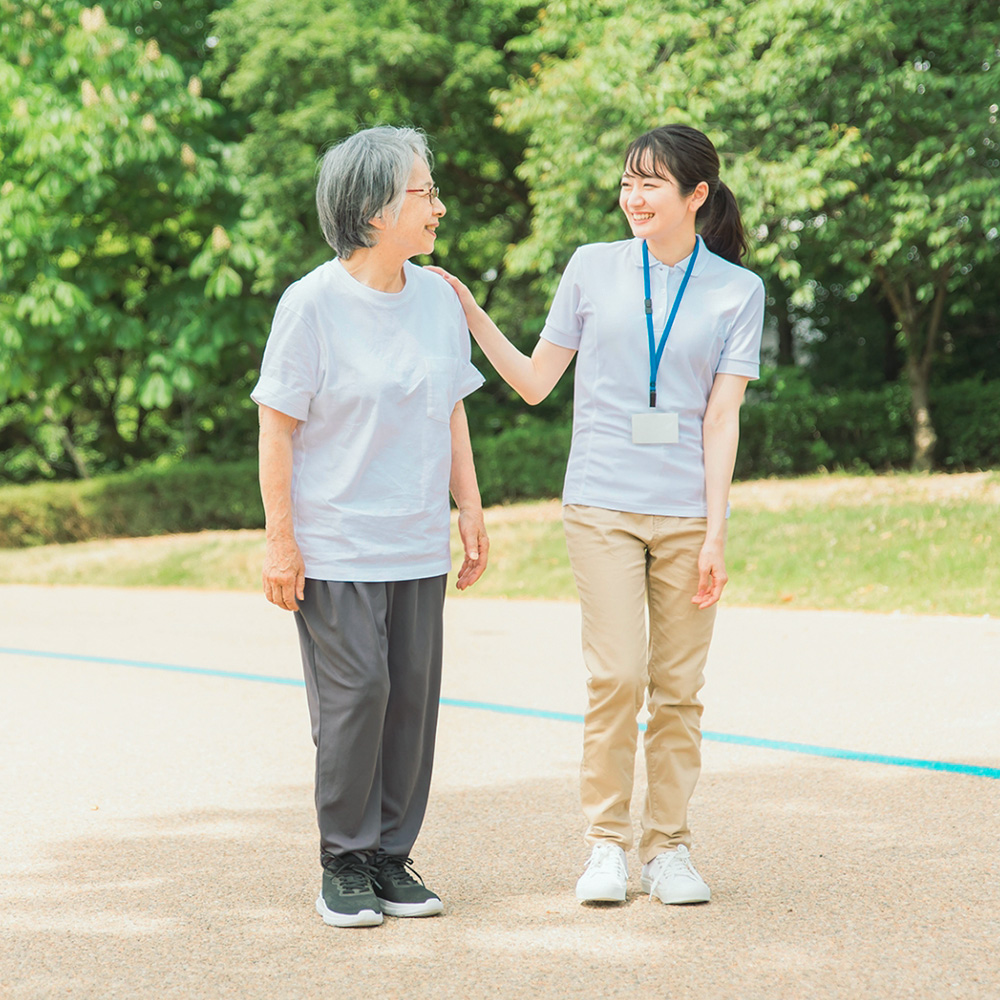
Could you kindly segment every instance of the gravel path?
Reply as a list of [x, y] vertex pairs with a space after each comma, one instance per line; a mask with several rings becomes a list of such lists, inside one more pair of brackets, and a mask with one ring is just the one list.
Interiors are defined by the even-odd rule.
[[[722, 608], [708, 674], [704, 775], [692, 806], [695, 861], [715, 893], [708, 907], [664, 907], [640, 894], [636, 856], [629, 858], [633, 886], [623, 907], [583, 908], [572, 889], [586, 855], [576, 795], [583, 693], [575, 603], [465, 600], [449, 604], [445, 695], [431, 807], [415, 855], [416, 867], [446, 901], [445, 915], [362, 930], [328, 929], [311, 909], [319, 881], [311, 796], [312, 752], [292, 621], [256, 595], [8, 586], [0, 588], [0, 997], [9, 1000], [73, 997], [82, 1000], [385, 998], [629, 998], [633, 1000], [806, 1000], [810, 998], [990, 998], [1000, 997], [1000, 748], [1000, 620]], [[919, 761], [957, 765], [958, 771], [912, 766]], [[849, 759], [860, 752], [896, 763]]]

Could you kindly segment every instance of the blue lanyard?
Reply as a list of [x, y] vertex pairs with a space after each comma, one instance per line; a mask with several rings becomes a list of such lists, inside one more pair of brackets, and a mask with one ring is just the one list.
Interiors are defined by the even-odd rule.
[[649, 408], [656, 408], [656, 378], [659, 365], [680, 304], [692, 273], [700, 245], [697, 240], [666, 323], [659, 345], [656, 345], [652, 317], [651, 284], [647, 243], [643, 239], [642, 248], [645, 298], [644, 303], [648, 336], [650, 364]]

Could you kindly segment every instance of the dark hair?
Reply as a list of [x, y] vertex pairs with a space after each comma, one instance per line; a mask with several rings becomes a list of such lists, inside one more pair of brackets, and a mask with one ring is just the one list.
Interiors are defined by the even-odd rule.
[[688, 196], [702, 180], [708, 185], [709, 194], [696, 216], [702, 238], [709, 250], [738, 265], [748, 247], [737, 202], [732, 192], [719, 178], [719, 157], [713, 144], [705, 134], [689, 125], [672, 124], [655, 128], [632, 141], [625, 154], [625, 168], [634, 174], [664, 176], [663, 171], [668, 171], [679, 184], [682, 195]]

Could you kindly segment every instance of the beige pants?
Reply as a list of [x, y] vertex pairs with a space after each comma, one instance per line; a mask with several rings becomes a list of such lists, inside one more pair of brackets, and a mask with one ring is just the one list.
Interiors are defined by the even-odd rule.
[[[587, 842], [610, 841], [630, 850], [633, 840], [630, 813], [638, 729], [637, 718], [646, 691], [649, 720], [644, 741], [648, 788], [643, 813], [639, 854], [643, 864], [665, 850], [691, 844], [686, 810], [700, 773], [701, 703], [696, 696], [704, 682], [704, 669], [714, 625], [716, 606], [700, 611], [691, 601], [698, 584], [697, 562], [707, 529], [705, 518], [644, 515], [569, 504], [563, 510], [569, 556], [581, 600], [583, 655], [589, 675], [581, 780], [582, 805], [588, 824]], [[650, 625], [648, 641], [646, 626], [647, 601]]]

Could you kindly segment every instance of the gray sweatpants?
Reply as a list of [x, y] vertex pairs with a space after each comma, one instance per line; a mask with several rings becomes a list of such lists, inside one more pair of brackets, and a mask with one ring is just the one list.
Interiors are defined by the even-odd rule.
[[316, 757], [316, 806], [322, 856], [382, 850], [391, 855], [409, 856], [424, 818], [431, 776], [440, 690], [444, 600], [447, 576], [376, 584], [306, 580], [304, 598], [296, 615]]

